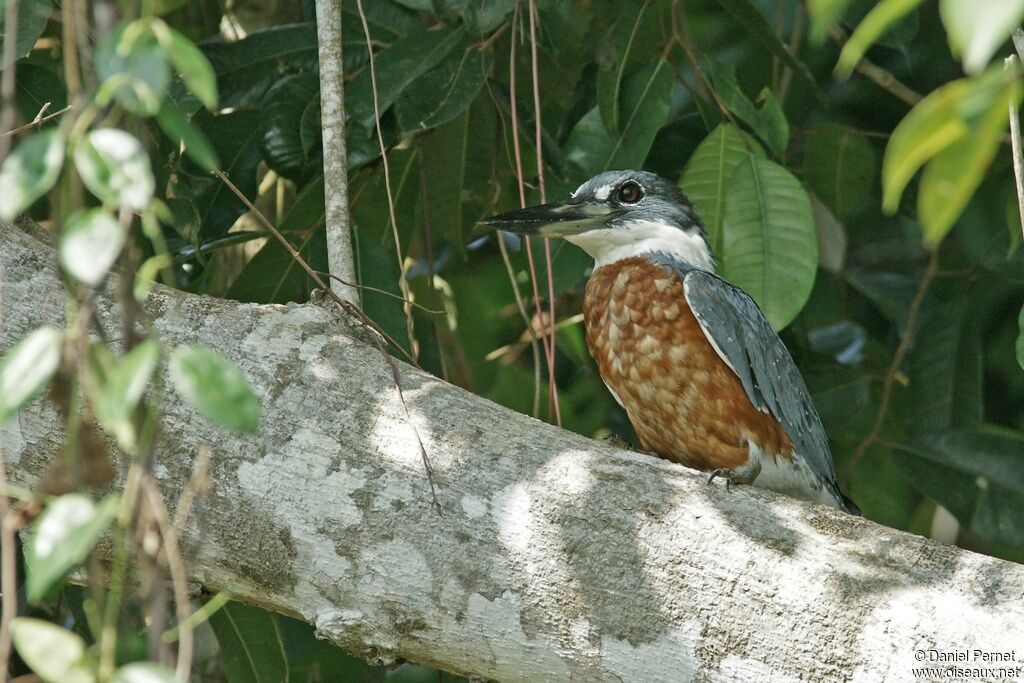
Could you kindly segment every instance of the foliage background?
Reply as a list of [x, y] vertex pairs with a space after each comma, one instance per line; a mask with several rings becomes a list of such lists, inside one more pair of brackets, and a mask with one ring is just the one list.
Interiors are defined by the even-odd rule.
[[[532, 263], [520, 241], [473, 233], [477, 218], [520, 205], [519, 175], [527, 204], [562, 197], [601, 169], [644, 168], [678, 181], [700, 208], [725, 276], [748, 288], [776, 324], [807, 380], [828, 432], [843, 486], [871, 520], [1017, 561], [1024, 561], [1024, 345], [1018, 338], [1024, 319], [1024, 261], [1005, 111], [1019, 97], [1018, 72], [1001, 67], [1010, 32], [1024, 13], [1022, 2], [980, 3], [972, 22], [956, 14], [955, 3], [800, 0], [654, 0], [650, 2], [470, 0], [345, 0], [342, 6], [352, 230], [364, 311], [398, 344], [393, 353], [483, 396], [587, 435], [632, 434], [626, 417], [603, 386], [585, 347], [579, 313], [589, 259], [571, 245], [533, 243]], [[318, 271], [326, 271], [316, 29], [312, 2], [274, 7], [195, 0], [163, 0], [142, 5], [199, 45], [215, 72], [220, 101], [208, 110], [180, 79], [167, 81], [161, 107], [173, 105], [188, 121], [177, 129], [162, 118], [136, 118], [126, 125], [144, 143], [164, 206], [159, 231], [173, 260], [173, 284], [186, 290], [254, 302], [305, 301], [315, 285], [222, 182], [203, 168], [213, 159]], [[200, 649], [199, 680], [438, 680], [446, 675], [410, 665], [391, 672], [365, 665], [314, 639], [308, 626], [231, 602], [209, 619], [220, 648]], [[16, 100], [21, 121], [31, 121], [46, 101], [54, 112], [68, 105], [60, 17], [48, 0], [23, 0], [21, 4]], [[118, 73], [158, 89], [160, 76], [141, 53], [119, 59], [101, 45], [94, 51], [98, 81]], [[85, 597], [68, 587], [36, 612], [54, 620], [70, 615], [88, 644], [92, 636], [75, 614]], [[30, 208], [31, 217], [59, 228], [67, 178]], [[549, 324], [552, 310], [558, 327], [553, 363], [559, 411], [553, 410], [547, 360], [534, 336]], [[368, 43], [372, 50], [395, 221], [391, 224], [385, 168], [377, 138]], [[145, 656], [142, 629], [127, 628], [120, 662]], [[145, 258], [163, 248], [136, 228], [132, 238]], [[409, 326], [401, 299], [403, 276], [416, 303]], [[866, 51], [866, 62], [841, 47], [855, 28], [850, 45]], [[849, 65], [849, 78], [833, 75], [838, 61]], [[870, 22], [880, 27], [876, 40], [864, 40]], [[534, 280], [544, 314], [534, 313]], [[135, 9], [108, 5], [127, 20]], [[909, 178], [931, 158], [921, 180]]]

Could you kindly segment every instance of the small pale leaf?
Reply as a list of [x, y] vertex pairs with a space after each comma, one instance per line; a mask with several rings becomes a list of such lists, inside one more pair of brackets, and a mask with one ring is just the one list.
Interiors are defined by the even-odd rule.
[[148, 157], [138, 140], [127, 132], [117, 129], [105, 128], [91, 131], [88, 136], [76, 145], [74, 153], [75, 164], [82, 179], [91, 192], [105, 202], [138, 211], [146, 207], [153, 195], [155, 184]]
[[14, 646], [21, 657], [41, 679], [47, 683], [92, 683], [96, 679], [84, 663], [85, 643], [79, 636], [70, 631], [55, 624], [39, 619], [27, 617], [15, 617], [11, 623], [11, 633]]
[[136, 662], [126, 665], [117, 670], [112, 678], [110, 683], [179, 683], [181, 679], [177, 677], [173, 671], [159, 664], [152, 662]]
[[74, 213], [68, 220], [61, 234], [59, 257], [61, 264], [65, 271], [80, 281], [94, 287], [99, 284], [120, 253], [125, 239], [125, 231], [115, 217], [103, 208], [95, 208]]
[[9, 350], [0, 361], [0, 426], [30, 400], [49, 382], [59, 366], [62, 338], [62, 332], [54, 327], [45, 326], [35, 330]]
[[0, 169], [0, 188], [4, 188], [0, 195], [0, 219], [9, 220], [28, 207], [51, 188], [59, 175], [64, 160], [65, 148], [65, 141], [55, 128], [35, 133], [20, 143], [7, 158]]
[[116, 515], [119, 499], [117, 495], [110, 495], [97, 505], [87, 496], [75, 493], [62, 495], [48, 506], [35, 522], [25, 552], [27, 568], [26, 591], [28, 601], [34, 604], [44, 597], [51, 587], [69, 571], [84, 560], [100, 536]]

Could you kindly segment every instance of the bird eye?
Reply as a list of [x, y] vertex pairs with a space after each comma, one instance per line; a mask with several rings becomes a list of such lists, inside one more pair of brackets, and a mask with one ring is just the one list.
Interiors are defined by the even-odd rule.
[[623, 203], [628, 204], [634, 204], [638, 202], [643, 198], [644, 194], [642, 187], [635, 181], [630, 180], [623, 184], [618, 191], [618, 200]]

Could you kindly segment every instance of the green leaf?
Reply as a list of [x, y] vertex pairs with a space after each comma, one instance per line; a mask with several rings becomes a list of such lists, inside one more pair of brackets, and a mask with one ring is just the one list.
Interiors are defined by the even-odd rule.
[[15, 617], [11, 623], [11, 633], [14, 645], [19, 655], [45, 683], [92, 683], [96, 680], [85, 660], [85, 645], [80, 637], [64, 628], [43, 620], [27, 617]]
[[1016, 342], [1016, 355], [1018, 363], [1024, 370], [1024, 307], [1022, 307], [1018, 320], [1019, 335]]
[[515, 0], [434, 0], [431, 7], [436, 14], [454, 23], [460, 17], [470, 33], [478, 37], [483, 37], [503, 22], [510, 16], [515, 6]]
[[152, 25], [155, 34], [176, 69], [189, 89], [207, 109], [214, 110], [218, 101], [216, 76], [209, 60], [186, 36], [170, 28], [161, 21], [154, 21]]
[[[211, 144], [214, 152], [223, 164], [223, 171], [241, 192], [252, 201], [257, 193], [257, 169], [262, 159], [260, 144], [262, 133], [259, 111], [236, 111], [215, 116], [204, 110], [199, 110], [190, 121]], [[205, 240], [222, 236], [248, 208], [219, 178], [213, 176], [184, 157], [178, 161], [182, 183], [176, 189], [193, 202], [200, 222], [199, 236]]]
[[[231, 41], [216, 39], [202, 42], [199, 46], [210, 62], [216, 75], [220, 107], [240, 110], [258, 107], [268, 89], [284, 74], [315, 67], [317, 63], [317, 37], [315, 24], [311, 22], [273, 27], [251, 33], [241, 40]], [[361, 51], [365, 56], [365, 43], [361, 46], [351, 46], [345, 41], [343, 51], [346, 73], [350, 73], [361, 64], [361, 60], [349, 61]], [[357, 15], [355, 25], [359, 23]]]
[[[55, 72], [24, 59], [17, 64], [16, 91], [16, 98], [23, 120], [30, 121], [41, 111], [44, 105], [49, 104], [48, 114], [63, 110], [67, 104], [67, 91], [61, 78]], [[42, 124], [43, 127], [56, 127], [60, 119], [56, 118]]]
[[789, 125], [778, 103], [768, 88], [762, 89], [758, 99], [761, 104], [759, 109], [745, 96], [736, 79], [735, 64], [713, 64], [710, 69], [715, 90], [731, 112], [750, 127], [765, 143], [777, 159], [784, 159], [789, 139]]
[[810, 36], [812, 43], [819, 46], [827, 35], [829, 28], [838, 22], [852, 0], [807, 0], [807, 9], [812, 21]]
[[797, 179], [785, 169], [766, 159], [748, 156], [734, 171], [725, 207], [723, 225], [722, 276], [742, 288], [757, 302], [775, 329], [781, 330], [797, 315], [810, 295], [816, 275], [818, 252], [816, 230], [809, 197]]
[[28, 602], [35, 605], [69, 571], [84, 561], [99, 538], [116, 516], [119, 500], [116, 494], [109, 495], [97, 505], [87, 496], [75, 492], [61, 496], [48, 505], [32, 526], [32, 531], [25, 549], [27, 569], [26, 584], [26, 594]]
[[636, 39], [640, 31], [649, 3], [643, 2], [627, 9], [637, 11], [626, 11], [620, 14], [610, 29], [606, 40], [608, 56], [604, 61], [598, 58], [599, 68], [597, 79], [597, 97], [602, 119], [609, 134], [614, 135], [620, 132], [620, 99], [627, 69], [635, 66], [636, 62], [631, 57]]
[[91, 402], [101, 424], [114, 435], [119, 444], [126, 452], [134, 453], [136, 445], [136, 430], [134, 413], [160, 360], [161, 348], [155, 340], [147, 339], [139, 344], [119, 359], [114, 359], [102, 343], [93, 344], [90, 350], [93, 367], [97, 369], [95, 380], [97, 387], [90, 395]]
[[177, 677], [173, 671], [162, 665], [152, 662], [136, 662], [126, 665], [117, 670], [111, 679], [111, 683], [180, 683], [181, 679]]
[[172, 98], [165, 98], [157, 115], [156, 119], [160, 127], [171, 140], [182, 145], [186, 154], [201, 167], [209, 171], [217, 170], [220, 164], [217, 154], [201, 131], [192, 125], [187, 115], [183, 112]]
[[[15, 59], [23, 57], [29, 53], [45, 29], [53, 9], [52, 0], [13, 0], [19, 2], [15, 40]], [[0, 54], [6, 54], [6, 48], [5, 43], [9, 34], [3, 26], [6, 14], [6, 8], [11, 0], [0, 1], [0, 28], [4, 28], [2, 38], [0, 42]], [[19, 71], [22, 65], [18, 64]]]
[[418, 138], [422, 171], [422, 188], [420, 200], [422, 204], [424, 220], [429, 221], [433, 239], [445, 238], [460, 251], [463, 246], [463, 207], [461, 201], [452, 201], [453, 197], [463, 197], [466, 182], [467, 162], [472, 142], [469, 133], [469, 114], [465, 111], [462, 116]]
[[361, 683], [376, 683], [384, 680], [385, 670], [381, 667], [374, 667], [315, 636], [313, 627], [303, 622], [235, 602], [229, 602], [210, 616], [209, 623], [216, 637], [222, 656], [221, 660], [228, 683], [267, 683], [319, 681], [357, 681]]
[[245, 432], [257, 432], [259, 425], [259, 402], [241, 370], [232, 362], [211, 349], [181, 345], [171, 355], [169, 367], [171, 379], [178, 393], [202, 415], [227, 427]]
[[887, 31], [889, 27], [918, 6], [923, 0], [880, 0], [857, 27], [843, 48], [835, 70], [837, 75], [843, 78], [848, 78], [865, 53], [878, 38]]
[[92, 131], [75, 146], [74, 161], [83, 182], [89, 190], [103, 201], [118, 207], [140, 211], [148, 205], [154, 192], [155, 182], [150, 166], [149, 158], [142, 146], [136, 138], [123, 130], [112, 128], [100, 128]]
[[808, 67], [794, 57], [775, 30], [749, 0], [717, 0], [720, 5], [743, 27], [752, 39], [763, 47], [783, 64], [788, 67], [799, 77], [808, 84], [819, 101], [825, 102], [826, 98]]
[[907, 366], [911, 414], [909, 432], [913, 435], [935, 434], [954, 428], [977, 427], [983, 420], [983, 352], [977, 321], [973, 319], [968, 301], [955, 300], [946, 306], [936, 309], [925, 319], [915, 337], [918, 341], [909, 354]]
[[968, 3], [960, 0], [940, 0], [940, 13], [954, 55], [962, 57], [964, 70], [969, 74], [980, 73], [988, 64], [990, 59], [1024, 18], [1024, 0], [980, 0]]
[[314, 73], [304, 73], [282, 78], [266, 93], [262, 108], [262, 150], [264, 158], [270, 168], [279, 174], [301, 184], [323, 167], [318, 138], [315, 149], [307, 148], [303, 141], [301, 128], [303, 118], [308, 110], [314, 110], [319, 121], [320, 100], [318, 75]]
[[730, 181], [737, 166], [751, 155], [763, 157], [765, 153], [758, 143], [729, 123], [722, 123], [701, 142], [690, 158], [679, 182], [679, 186], [694, 204], [705, 226], [713, 254], [722, 255], [722, 225], [726, 199], [730, 190]]
[[304, 230], [308, 231], [322, 226], [325, 221], [325, 190], [322, 172], [308, 183], [298, 194], [277, 226], [280, 232], [285, 233]]
[[440, 64], [409, 85], [396, 100], [395, 109], [400, 127], [407, 135], [445, 124], [461, 114], [468, 108], [484, 84], [485, 76], [490, 70], [493, 57], [491, 52], [481, 52], [473, 45], [468, 45], [461, 51], [456, 51]]
[[171, 72], [163, 49], [152, 32], [148, 30], [149, 24], [143, 19], [120, 26], [96, 46], [94, 57], [96, 72], [100, 80], [100, 87], [96, 97], [98, 102], [104, 106], [112, 97], [128, 111], [145, 116], [156, 115], [167, 92], [171, 79]]
[[28, 207], [51, 188], [59, 175], [64, 160], [65, 148], [64, 138], [54, 129], [48, 129], [34, 134], [21, 142], [7, 158], [0, 169], [0, 187], [4, 188], [0, 195], [0, 219], [9, 220]]
[[[436, 31], [421, 30], [405, 37], [377, 55], [374, 62], [380, 114], [390, 107], [403, 90], [444, 59], [463, 38], [463, 29], [448, 28]], [[346, 104], [351, 121], [368, 130], [373, 130], [375, 122], [373, 88], [370, 69], [365, 69], [354, 78], [346, 92]]]
[[55, 374], [59, 366], [63, 333], [54, 327], [44, 326], [35, 330], [19, 342], [0, 358], [0, 425], [2, 425], [26, 403], [39, 393]]
[[61, 264], [65, 271], [78, 280], [91, 286], [97, 286], [102, 280], [119, 255], [125, 240], [125, 230], [111, 213], [100, 207], [77, 212], [69, 217], [61, 233], [59, 255]]
[[948, 509], [973, 533], [994, 542], [1024, 547], [1024, 460], [1020, 456], [1024, 449], [1024, 435], [1002, 428], [988, 426], [971, 429], [963, 429], [922, 436], [914, 441], [899, 446], [902, 452], [896, 459], [899, 469], [914, 487]]
[[1010, 81], [989, 103], [987, 112], [970, 123], [970, 133], [940, 151], [927, 165], [922, 175], [918, 196], [918, 213], [926, 244], [937, 245], [951, 229], [982, 181], [1000, 146], [1001, 139], [1008, 124], [1008, 107], [1019, 104], [1021, 97], [1021, 87], [1016, 81]]
[[664, 59], [636, 70], [628, 79], [622, 98], [622, 133], [616, 136], [609, 136], [597, 107], [589, 111], [574, 127], [565, 145], [565, 151], [576, 178], [584, 179], [606, 170], [642, 167], [658, 131], [667, 121], [670, 107], [673, 78], [671, 65]]
[[957, 80], [942, 86], [931, 93], [913, 108], [894, 130], [885, 151], [882, 170], [883, 200], [883, 209], [890, 214], [897, 210], [902, 193], [912, 177], [921, 166], [941, 151], [963, 137], [969, 128], [957, 114], [958, 106], [972, 92], [972, 84], [967, 80]]
[[[318, 286], [298, 264], [288, 251], [275, 239], [270, 239], [245, 266], [227, 293], [228, 298], [246, 302], [275, 303], [304, 302], [308, 300], [310, 292]], [[288, 238], [311, 267], [319, 272], [326, 272], [327, 266], [325, 231], [322, 227], [304, 232], [298, 241], [290, 234]]]
[[863, 136], [848, 128], [833, 124], [825, 124], [815, 128], [808, 141], [804, 159], [804, 171], [807, 182], [816, 195], [825, 203], [838, 219], [843, 220], [868, 197], [872, 190], [877, 171], [878, 161], [875, 151]]

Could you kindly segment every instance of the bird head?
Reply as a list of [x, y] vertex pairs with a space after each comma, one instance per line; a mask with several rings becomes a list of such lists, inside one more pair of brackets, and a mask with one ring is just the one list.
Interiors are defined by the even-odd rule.
[[598, 175], [583, 183], [567, 200], [530, 207], [501, 214], [479, 221], [481, 227], [504, 230], [518, 234], [562, 238], [581, 247], [594, 258], [596, 267], [642, 254], [659, 254], [701, 270], [714, 271], [714, 263], [703, 227], [692, 204], [676, 185], [652, 173], [639, 171], [610, 171]]

